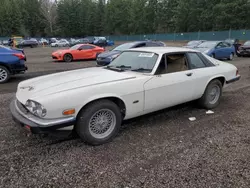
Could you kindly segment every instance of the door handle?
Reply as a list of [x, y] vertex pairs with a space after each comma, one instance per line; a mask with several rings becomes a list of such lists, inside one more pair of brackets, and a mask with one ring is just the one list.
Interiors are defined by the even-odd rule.
[[188, 73], [185, 75], [190, 76], [194, 75], [192, 74], [194, 73]]

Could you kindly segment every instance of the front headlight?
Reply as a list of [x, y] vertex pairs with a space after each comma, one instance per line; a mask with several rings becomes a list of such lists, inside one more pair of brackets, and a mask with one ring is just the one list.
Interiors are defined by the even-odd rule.
[[39, 117], [44, 117], [46, 115], [47, 111], [41, 104], [35, 101], [29, 100], [28, 100], [25, 105], [28, 110], [33, 114]]
[[62, 55], [62, 52], [57, 52], [58, 55]]
[[110, 58], [111, 62], [112, 61], [120, 55], [118, 54], [114, 54], [116, 55], [112, 55]]

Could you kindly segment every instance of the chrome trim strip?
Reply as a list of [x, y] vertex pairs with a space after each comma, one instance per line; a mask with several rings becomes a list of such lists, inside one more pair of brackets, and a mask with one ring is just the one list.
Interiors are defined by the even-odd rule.
[[19, 114], [23, 116], [24, 118], [28, 119], [33, 122], [44, 127], [48, 127], [61, 124], [73, 121], [75, 120], [75, 117], [69, 117], [54, 119], [42, 119], [33, 115], [34, 114], [28, 113], [26, 114], [21, 111], [18, 107], [17, 104], [17, 100], [15, 100], [15, 107]]

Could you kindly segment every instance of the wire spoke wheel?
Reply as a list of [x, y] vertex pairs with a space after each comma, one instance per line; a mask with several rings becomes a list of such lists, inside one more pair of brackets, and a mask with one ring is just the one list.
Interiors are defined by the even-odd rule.
[[115, 127], [116, 123], [116, 117], [113, 111], [112, 111], [108, 109], [102, 109], [93, 114], [89, 121], [89, 131], [92, 136], [96, 138], [101, 139], [108, 137], [111, 134]]
[[218, 100], [219, 99], [221, 90], [220, 90], [219, 86], [216, 85], [212, 87], [209, 93], [208, 99], [209, 97], [209, 103], [211, 104], [215, 104]]

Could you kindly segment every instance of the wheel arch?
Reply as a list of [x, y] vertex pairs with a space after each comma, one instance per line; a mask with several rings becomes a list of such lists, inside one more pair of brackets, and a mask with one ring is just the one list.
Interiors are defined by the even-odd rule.
[[89, 100], [85, 101], [84, 105], [81, 107], [77, 114], [76, 118], [78, 118], [78, 116], [81, 111], [86, 108], [94, 102], [101, 100], [109, 100], [113, 102], [119, 107], [121, 111], [122, 117], [123, 119], [126, 115], [126, 105], [124, 101], [125, 100], [123, 100], [119, 97], [115, 95], [101, 95], [103, 96], [98, 96], [90, 98]]
[[216, 75], [218, 76], [215, 76], [211, 78], [210, 79], [207, 83], [206, 86], [207, 87], [210, 82], [217, 79], [222, 83], [222, 86], [224, 86], [226, 82], [226, 80], [225, 76], [221, 75]]
[[9, 66], [4, 63], [0, 62], [0, 66], [2, 66], [6, 68], [7, 68], [7, 69], [11, 74], [12, 72]]

